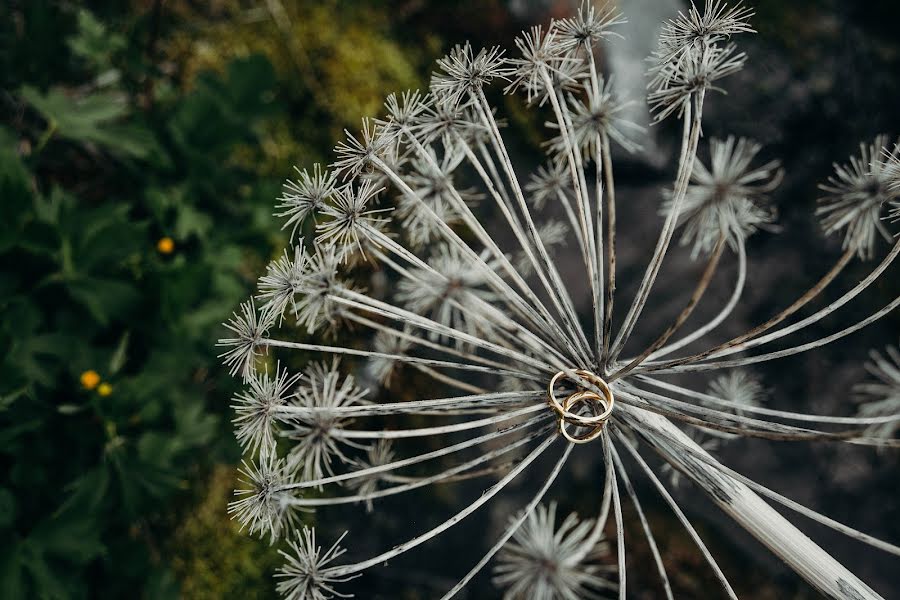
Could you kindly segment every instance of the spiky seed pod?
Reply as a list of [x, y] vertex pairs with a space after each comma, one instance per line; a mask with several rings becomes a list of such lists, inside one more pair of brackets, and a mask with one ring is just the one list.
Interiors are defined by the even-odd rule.
[[719, 80], [740, 71], [746, 61], [746, 54], [738, 51], [734, 43], [721, 47], [713, 46], [700, 50], [690, 45], [677, 61], [667, 62], [659, 67], [654, 78], [650, 83], [651, 88], [648, 99], [651, 109], [655, 114], [655, 120], [659, 122], [674, 114], [681, 116], [689, 99], [699, 93], [711, 90], [721, 90], [713, 85]]
[[336, 159], [331, 165], [337, 174], [345, 181], [366, 173], [370, 173], [376, 170], [374, 160], [383, 158], [390, 153], [396, 143], [396, 132], [389, 127], [383, 127], [373, 120], [366, 118], [362, 120], [362, 128], [358, 138], [345, 129], [346, 139], [338, 143], [334, 149]]
[[737, 4], [731, 5], [720, 0], [704, 0], [704, 8], [701, 12], [693, 0], [687, 13], [679, 11], [678, 15], [664, 24], [659, 37], [659, 49], [657, 54], [660, 59], [667, 62], [677, 59], [691, 49], [700, 46], [708, 46], [725, 41], [735, 34], [746, 33], [755, 33], [749, 22], [754, 13], [752, 9]]
[[287, 369], [280, 369], [280, 362], [276, 367], [274, 376], [270, 376], [267, 369], [262, 374], [254, 373], [249, 380], [249, 389], [235, 395], [232, 407], [237, 415], [233, 422], [236, 427], [236, 438], [245, 452], [265, 454], [274, 452], [276, 422], [285, 418], [277, 412], [279, 408], [288, 405], [293, 394], [292, 388], [298, 381], [300, 374], [290, 375]]
[[314, 216], [323, 207], [328, 199], [337, 191], [337, 174], [324, 170], [317, 162], [313, 166], [312, 175], [306, 170], [295, 169], [300, 177], [296, 180], [287, 180], [284, 184], [284, 190], [275, 208], [282, 210], [274, 215], [286, 219], [282, 229], [292, 227], [291, 240], [293, 240], [297, 230], [308, 216]]
[[346, 536], [346, 532], [324, 553], [321, 546], [317, 544], [315, 530], [304, 525], [295, 538], [289, 541], [290, 551], [278, 550], [287, 561], [275, 574], [278, 583], [276, 587], [279, 593], [287, 600], [329, 600], [335, 598], [349, 598], [353, 595], [342, 594], [335, 589], [336, 585], [351, 580], [355, 576], [335, 576], [330, 565], [347, 551], [339, 545]]
[[232, 376], [240, 374], [245, 381], [249, 380], [255, 370], [255, 361], [260, 354], [259, 350], [261, 341], [277, 319], [277, 315], [267, 310], [258, 311], [252, 299], [240, 305], [240, 316], [235, 312], [230, 320], [223, 325], [232, 332], [235, 337], [218, 339], [217, 346], [231, 348], [218, 356], [230, 370]]
[[578, 48], [589, 48], [593, 45], [611, 36], [620, 36], [611, 29], [628, 22], [612, 3], [606, 3], [598, 8], [592, 0], [582, 0], [579, 8], [572, 17], [559, 20], [554, 23], [555, 28], [558, 32], [559, 43], [565, 50], [572, 50]]
[[382, 385], [389, 388], [395, 374], [402, 364], [396, 357], [404, 357], [413, 346], [411, 341], [389, 332], [379, 331], [373, 339], [373, 350], [379, 355], [369, 358], [367, 368], [370, 375]]
[[[365, 458], [356, 461], [356, 466], [360, 470], [387, 465], [393, 461], [396, 457], [391, 441], [383, 439], [377, 441], [367, 449]], [[347, 487], [360, 496], [370, 496], [377, 491], [380, 482], [385, 478], [382, 474], [367, 475], [354, 478], [348, 481]], [[367, 513], [371, 513], [374, 509], [374, 500], [370, 497], [365, 501]]]
[[[437, 323], [474, 335], [488, 331], [495, 326], [495, 311], [489, 303], [496, 298], [495, 294], [485, 287], [486, 280], [483, 272], [474, 268], [472, 261], [464, 257], [458, 252], [442, 245], [428, 262], [429, 268], [417, 268], [410, 271], [411, 277], [402, 279], [397, 286], [396, 300], [413, 313], [425, 315]], [[443, 337], [436, 333], [430, 336], [432, 340], [439, 340]]]
[[287, 487], [293, 482], [290, 473], [282, 459], [278, 459], [272, 452], [261, 456], [258, 464], [243, 462], [243, 468], [239, 470], [239, 482], [245, 486], [235, 490], [234, 494], [238, 499], [228, 504], [228, 512], [241, 523], [241, 528], [247, 528], [250, 534], [268, 535], [272, 544], [286, 531], [293, 531], [298, 524], [300, 508], [293, 504], [294, 495]]
[[515, 68], [511, 78], [511, 82], [505, 89], [505, 93], [511, 93], [524, 86], [527, 102], [532, 103], [548, 91], [544, 78], [545, 74], [555, 73], [562, 83], [569, 79], [574, 80], [571, 70], [572, 64], [580, 62], [580, 59], [568, 55], [565, 48], [558, 42], [556, 30], [551, 28], [546, 34], [541, 26], [535, 26], [514, 40], [521, 54], [521, 58], [512, 59], [508, 62]]
[[530, 199], [534, 208], [540, 210], [549, 202], [553, 203], [557, 201], [560, 193], [566, 193], [571, 187], [571, 173], [565, 161], [554, 158], [544, 165], [539, 166], [536, 172], [531, 176], [529, 181], [525, 186], [525, 190], [530, 193]]
[[307, 270], [306, 262], [307, 256], [302, 247], [303, 239], [301, 238], [293, 249], [293, 259], [286, 248], [283, 255], [268, 265], [266, 274], [261, 277], [258, 282], [258, 292], [256, 299], [262, 302], [260, 310], [267, 311], [276, 316], [280, 322], [286, 309], [291, 305], [296, 313], [295, 296], [300, 290], [304, 274]]
[[592, 548], [585, 548], [585, 544], [592, 543], [591, 536], [594, 523], [590, 520], [580, 520], [575, 513], [570, 513], [557, 527], [556, 518], [557, 503], [551, 502], [549, 506], [541, 505], [531, 512], [524, 523], [499, 553], [493, 580], [496, 585], [504, 590], [503, 600], [579, 600], [605, 597], [616, 586], [604, 576], [606, 571], [597, 561], [609, 553], [608, 543], [594, 540]]
[[[645, 132], [644, 128], [625, 118], [624, 114], [632, 103], [620, 99], [615, 92], [612, 77], [608, 81], [599, 76], [596, 89], [593, 85], [584, 83], [584, 98], [570, 95], [568, 99], [571, 109], [572, 130], [569, 134], [582, 149], [586, 156], [594, 157], [598, 151], [602, 136], [606, 136], [630, 153], [637, 152], [642, 147], [632, 137]], [[558, 135], [549, 142], [555, 151], [561, 153], [565, 152], [568, 141], [566, 136]]]
[[[706, 167], [700, 160], [695, 160], [690, 182], [681, 205], [678, 222], [683, 228], [681, 244], [692, 245], [692, 256], [709, 253], [716, 245], [723, 232], [733, 250], [759, 229], [771, 228], [775, 215], [775, 211], [764, 204], [768, 196], [781, 182], [783, 172], [778, 161], [771, 161], [755, 167], [750, 166], [762, 147], [751, 140], [730, 136], [724, 140], [712, 138], [710, 142], [710, 168]], [[664, 206], [664, 212], [672, 209], [670, 200]]]
[[[819, 199], [816, 215], [820, 217], [823, 228], [828, 235], [843, 231], [843, 249], [853, 249], [860, 258], [867, 259], [873, 257], [876, 240], [879, 234], [891, 243], [892, 237], [881, 221], [888, 203], [900, 198], [900, 188], [891, 185], [891, 169], [884, 167], [890, 163], [883, 160], [883, 153], [887, 151], [889, 142], [888, 135], [878, 135], [871, 144], [860, 144], [860, 154], [851, 156], [847, 164], [834, 164], [835, 174], [818, 187], [827, 194]], [[900, 156], [896, 151], [889, 156]]]
[[306, 371], [302, 384], [296, 390], [293, 405], [313, 410], [306, 414], [298, 414], [292, 421], [293, 427], [284, 433], [294, 444], [288, 456], [287, 467], [298, 474], [303, 482], [322, 478], [327, 474], [333, 474], [332, 464], [335, 458], [348, 465], [352, 462], [341, 449], [350, 443], [338, 436], [341, 429], [352, 422], [342, 416], [334, 409], [359, 404], [365, 397], [368, 391], [357, 387], [352, 376], [341, 377], [338, 368], [339, 364], [336, 358], [331, 364], [317, 363]]
[[451, 105], [458, 105], [468, 98], [469, 94], [480, 92], [485, 86], [495, 79], [506, 79], [510, 72], [503, 57], [504, 52], [498, 47], [481, 49], [476, 55], [468, 42], [462, 45], [455, 46], [448, 55], [437, 61], [442, 72], [433, 74], [431, 84], [432, 93], [437, 97], [445, 98]]
[[[859, 413], [860, 417], [889, 417], [893, 415], [900, 415], [900, 349], [896, 346], [887, 346], [882, 353], [875, 350], [870, 351], [870, 359], [864, 366], [871, 376], [871, 380], [855, 385], [853, 389], [860, 404]], [[900, 429], [900, 418], [896, 419], [870, 425], [869, 430], [871, 435], [884, 438], [893, 438]]]
[[321, 210], [321, 215], [326, 218], [315, 227], [318, 234], [316, 238], [317, 244], [326, 244], [337, 248], [337, 252], [342, 262], [357, 251], [365, 257], [364, 242], [372, 242], [377, 246], [381, 245], [374, 239], [374, 232], [378, 231], [388, 220], [384, 215], [392, 210], [391, 208], [378, 209], [371, 206], [383, 188], [376, 188], [372, 181], [364, 180], [357, 188], [351, 183], [340, 187], [330, 201]]
[[342, 322], [341, 309], [334, 299], [335, 294], [342, 290], [362, 291], [353, 284], [339, 277], [339, 273], [341, 258], [335, 247], [317, 246], [314, 252], [308, 255], [304, 263], [306, 268], [302, 277], [298, 292], [299, 298], [293, 304], [294, 315], [298, 326], [304, 329], [310, 334], [320, 330], [333, 334]]

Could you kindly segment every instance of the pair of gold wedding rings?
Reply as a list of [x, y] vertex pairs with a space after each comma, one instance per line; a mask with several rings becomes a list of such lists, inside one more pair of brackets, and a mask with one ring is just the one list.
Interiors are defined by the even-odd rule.
[[[578, 390], [566, 397], [560, 402], [555, 393], [555, 388], [558, 381], [565, 376], [571, 379], [566, 371], [561, 371], [554, 375], [548, 386], [548, 402], [552, 410], [557, 414], [559, 431], [562, 436], [570, 442], [581, 444], [592, 441], [601, 435], [606, 422], [612, 414], [614, 403], [613, 395], [607, 383], [600, 377], [589, 371], [581, 369], [570, 371], [599, 389], [600, 393], [578, 385]], [[567, 425], [591, 429], [586, 433], [575, 435], [567, 429]], [[585, 406], [591, 414], [579, 414], [572, 411], [580, 406]]]

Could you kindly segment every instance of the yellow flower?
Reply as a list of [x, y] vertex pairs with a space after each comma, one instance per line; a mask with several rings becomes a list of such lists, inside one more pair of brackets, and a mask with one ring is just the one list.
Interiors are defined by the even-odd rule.
[[80, 381], [82, 386], [86, 389], [91, 390], [95, 388], [100, 382], [100, 375], [96, 371], [92, 370], [88, 370], [83, 372], [80, 376]]
[[97, 393], [101, 396], [108, 396], [112, 393], [113, 389], [111, 385], [106, 382], [102, 382], [97, 388]]
[[170, 254], [174, 251], [175, 243], [173, 239], [167, 236], [159, 239], [156, 246], [158, 251], [162, 254]]

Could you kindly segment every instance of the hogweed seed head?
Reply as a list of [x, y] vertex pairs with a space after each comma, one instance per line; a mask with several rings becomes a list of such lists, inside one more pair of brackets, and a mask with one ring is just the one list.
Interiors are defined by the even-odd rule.
[[292, 531], [296, 528], [299, 518], [299, 508], [292, 503], [293, 493], [284, 487], [292, 483], [290, 473], [282, 459], [278, 459], [274, 453], [270, 452], [260, 456], [259, 464], [243, 461], [243, 468], [239, 470], [239, 482], [245, 486], [235, 490], [234, 494], [238, 499], [228, 504], [228, 512], [241, 523], [241, 528], [247, 528], [250, 534], [269, 535], [271, 544], [280, 538], [283, 532]]
[[294, 406], [313, 410], [306, 414], [298, 413], [292, 423], [293, 427], [283, 433], [295, 444], [288, 455], [288, 468], [297, 473], [301, 481], [309, 481], [333, 474], [332, 463], [335, 458], [344, 463], [351, 463], [341, 448], [347, 443], [335, 435], [350, 422], [333, 409], [360, 404], [368, 391], [357, 387], [353, 377], [348, 375], [342, 379], [338, 369], [339, 363], [336, 358], [331, 364], [317, 363], [307, 370], [302, 383], [295, 391]]
[[[443, 534], [500, 495], [518, 477], [538, 480], [537, 491], [503, 535], [445, 597], [455, 596], [499, 551], [494, 580], [509, 598], [590, 598], [626, 585], [622, 503], [630, 499], [652, 550], [654, 537], [628, 473], [635, 467], [657, 490], [701, 551], [729, 598], [736, 594], [645, 453], [659, 457], [674, 478], [694, 483], [731, 517], [819, 590], [830, 597], [878, 598], [877, 594], [764, 500], [762, 496], [862, 542], [900, 556], [899, 548], [820, 515], [726, 467], [714, 455], [725, 437], [844, 442], [868, 446], [895, 446], [898, 417], [897, 384], [900, 350], [873, 355], [873, 381], [859, 385], [863, 416], [818, 415], [759, 406], [763, 390], [742, 368], [814, 350], [872, 324], [900, 306], [900, 299], [832, 334], [810, 341], [800, 330], [823, 321], [874, 284], [900, 255], [900, 241], [861, 282], [806, 318], [785, 321], [817, 298], [869, 239], [848, 233], [850, 248], [820, 280], [785, 309], [741, 335], [709, 346], [718, 326], [732, 317], [749, 281], [746, 237], [775, 218], [766, 198], [782, 175], [777, 162], [757, 164], [758, 144], [733, 138], [712, 141], [708, 163], [696, 159], [707, 93], [746, 60], [730, 42], [732, 35], [751, 31], [748, 9], [711, 0], [669, 22], [653, 59], [649, 100], [659, 120], [676, 113], [685, 119], [678, 165], [659, 236], [642, 276], [632, 297], [617, 289], [617, 265], [630, 259], [634, 235], [620, 227], [615, 180], [611, 142], [633, 150], [642, 131], [621, 121], [622, 107], [590, 52], [621, 18], [586, 1], [576, 17], [527, 31], [516, 41], [520, 56], [506, 61], [499, 50], [459, 46], [442, 60], [428, 95], [410, 92], [386, 99], [387, 116], [336, 146], [335, 176], [313, 168], [278, 206], [295, 228], [314, 213], [318, 236], [312, 249], [299, 244], [272, 263], [259, 284], [260, 312], [250, 300], [227, 325], [234, 336], [222, 340], [225, 364], [247, 379], [247, 389], [234, 400], [238, 440], [260, 463], [246, 468], [246, 488], [230, 509], [251, 530], [275, 536], [297, 526], [295, 512], [302, 507], [353, 504], [381, 510], [375, 500], [429, 487], [482, 481], [483, 491], [437, 525], [360, 562], [332, 564], [344, 551], [336, 544], [324, 553], [305, 527], [292, 543], [278, 588], [287, 598], [321, 600], [339, 595], [336, 584], [391, 561]], [[839, 197], [822, 203], [820, 213], [834, 231], [884, 229], [883, 222], [857, 218], [871, 203], [900, 213], [897, 148], [887, 150], [884, 139], [830, 182]], [[524, 187], [518, 175], [528, 170], [501, 131], [503, 121], [484, 87], [509, 77], [505, 91], [543, 105], [550, 135], [549, 160]], [[542, 505], [578, 442], [592, 444], [605, 472], [595, 470], [597, 521], [555, 520], [555, 504]], [[654, 298], [654, 287], [679, 226], [694, 255], [709, 252], [709, 261], [683, 308], [663, 330], [642, 316], [649, 305], [670, 306], [673, 296]], [[348, 371], [366, 364], [369, 378], [396, 392], [369, 396], [333, 362], [309, 364], [299, 379], [276, 366], [274, 376], [253, 371], [262, 347], [316, 355], [347, 356]], [[737, 271], [731, 297], [709, 322], [692, 315], [721, 264], [733, 260]], [[610, 515], [615, 521], [619, 578], [594, 555]], [[382, 187], [398, 202], [393, 221], [377, 195]], [[656, 551], [656, 569], [668, 590], [666, 566]], [[636, 347], [638, 327], [647, 329], [649, 345]], [[492, 210], [474, 205], [473, 183]], [[351, 283], [371, 273], [371, 292]], [[318, 332], [335, 337], [333, 346], [308, 337]], [[337, 331], [358, 326], [352, 341]], [[323, 493], [303, 498], [301, 490], [316, 487]], [[778, 350], [766, 352], [761, 346], [777, 341]]]
[[[818, 200], [819, 205], [816, 211], [827, 234], [844, 231], [843, 249], [853, 249], [860, 258], [867, 259], [873, 257], [876, 239], [880, 233], [889, 243], [892, 237], [882, 223], [883, 213], [887, 205], [900, 197], [900, 189], [892, 185], [890, 168], [884, 168], [891, 162], [883, 160], [883, 153], [887, 151], [889, 140], [887, 135], [878, 135], [871, 144], [860, 144], [860, 153], [850, 157], [849, 162], [842, 165], [834, 163], [835, 174], [818, 187], [827, 194]], [[900, 156], [895, 152], [892, 156]]]
[[[577, 600], [605, 597], [616, 586], [604, 576], [604, 570], [597, 561], [609, 552], [608, 544], [604, 541], [591, 540], [593, 520], [580, 520], [575, 513], [570, 513], [557, 527], [556, 518], [557, 503], [551, 502], [549, 506], [541, 505], [528, 515], [525, 521], [499, 553], [494, 573], [494, 583], [504, 589], [504, 600], [544, 599]], [[584, 545], [593, 542], [593, 547], [586, 550]]]
[[628, 22], [610, 2], [598, 8], [592, 0], [582, 0], [581, 5], [573, 17], [562, 19], [554, 22], [554, 27], [558, 32], [559, 42], [562, 47], [569, 50], [579, 48], [589, 48], [593, 45], [611, 36], [623, 37], [610, 29]]
[[253, 373], [248, 381], [249, 389], [234, 396], [232, 407], [237, 415], [233, 421], [236, 427], [236, 438], [243, 449], [252, 455], [258, 453], [262, 455], [274, 452], [276, 422], [285, 418], [278, 414], [278, 409], [288, 404], [293, 394], [292, 389], [299, 379], [300, 374], [290, 375], [286, 369], [281, 370], [279, 362], [276, 367], [274, 376], [270, 377], [268, 370], [261, 373]]
[[320, 214], [326, 218], [315, 227], [317, 232], [316, 243], [329, 245], [337, 248], [338, 254], [343, 262], [357, 250], [365, 257], [364, 242], [373, 242], [375, 246], [380, 246], [373, 235], [389, 220], [383, 215], [393, 209], [378, 209], [371, 206], [383, 188], [377, 188], [370, 180], [364, 180], [356, 188], [351, 182], [338, 189], [329, 202], [321, 209]]
[[274, 575], [279, 581], [275, 589], [287, 600], [329, 600], [335, 598], [349, 598], [353, 596], [340, 593], [333, 586], [351, 580], [355, 576], [336, 576], [329, 565], [347, 551], [339, 545], [347, 534], [345, 533], [324, 553], [321, 546], [317, 545], [315, 530], [304, 525], [294, 540], [289, 540], [290, 552], [280, 551], [287, 561]]
[[431, 89], [434, 96], [443, 98], [452, 105], [458, 105], [468, 99], [471, 94], [477, 94], [488, 84], [495, 79], [506, 79], [511, 72], [503, 56], [505, 52], [498, 47], [480, 50], [475, 54], [469, 42], [455, 46], [448, 55], [437, 61], [438, 65], [442, 72], [432, 74]]
[[[855, 385], [853, 389], [860, 404], [859, 413], [860, 417], [883, 417], [900, 414], [900, 349], [896, 346], [887, 346], [883, 353], [874, 350], [870, 351], [870, 359], [864, 366], [871, 376], [871, 380]], [[874, 436], [885, 438], [893, 438], [900, 429], [900, 418], [878, 424], [872, 424], [869, 428], [869, 433]]]
[[[775, 218], [774, 210], [763, 204], [768, 196], [779, 184], [783, 176], [779, 161], [773, 161], [754, 167], [750, 166], [761, 149], [760, 145], [744, 138], [736, 139], [730, 136], [724, 140], [712, 138], [710, 142], [710, 168], [706, 167], [700, 160], [695, 160], [689, 186], [682, 202], [679, 214], [679, 224], [683, 227], [682, 244], [693, 246], [692, 253], [693, 257], [711, 252], [723, 233], [733, 249], [760, 228], [770, 228]], [[664, 211], [671, 211], [671, 200], [664, 204]]]
[[277, 315], [268, 310], [257, 310], [253, 299], [242, 304], [240, 308], [241, 314], [233, 313], [232, 319], [223, 325], [232, 332], [235, 337], [218, 339], [217, 346], [232, 348], [219, 355], [230, 369], [232, 376], [240, 374], [246, 382], [250, 379], [255, 368], [255, 361], [260, 354], [259, 348], [269, 329], [274, 325]]
[[291, 240], [293, 240], [297, 230], [309, 215], [315, 217], [316, 213], [322, 209], [327, 201], [337, 190], [337, 174], [324, 170], [317, 162], [313, 166], [312, 175], [306, 170], [295, 169], [300, 177], [296, 180], [286, 180], [283, 187], [283, 192], [276, 207], [282, 212], [276, 212], [275, 216], [287, 219], [281, 229], [292, 227]]
[[296, 314], [295, 296], [300, 291], [303, 279], [307, 269], [306, 261], [307, 256], [302, 247], [303, 239], [301, 238], [294, 250], [293, 259], [286, 248], [283, 255], [268, 265], [266, 274], [261, 277], [258, 282], [258, 292], [256, 299], [262, 302], [260, 310], [269, 312], [277, 316], [280, 322], [287, 307], [292, 305]]

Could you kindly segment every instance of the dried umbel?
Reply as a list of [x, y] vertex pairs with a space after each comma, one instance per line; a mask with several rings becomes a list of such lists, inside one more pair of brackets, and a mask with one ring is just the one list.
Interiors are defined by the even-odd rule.
[[[857, 388], [867, 403], [858, 416], [831, 416], [782, 411], [762, 405], [763, 388], [743, 367], [805, 352], [846, 337], [896, 309], [900, 299], [826, 337], [797, 344], [792, 336], [838, 311], [886, 272], [900, 251], [887, 229], [900, 210], [898, 150], [880, 137], [826, 183], [819, 211], [826, 233], [844, 236], [844, 253], [827, 273], [797, 300], [751, 331], [698, 352], [684, 352], [732, 316], [747, 282], [746, 238], [771, 228], [776, 216], [767, 199], [782, 176], [778, 163], [757, 161], [760, 145], [744, 139], [710, 140], [710, 163], [697, 159], [706, 95], [745, 63], [731, 37], [752, 32], [749, 10], [712, 0], [665, 24], [651, 67], [648, 100], [658, 119], [681, 118], [684, 128], [674, 184], [661, 197], [662, 229], [633, 298], [622, 299], [616, 289], [618, 229], [611, 145], [634, 151], [644, 130], [625, 121], [623, 104], [594, 61], [594, 48], [623, 21], [616, 11], [585, 4], [575, 17], [523, 33], [514, 59], [499, 50], [459, 46], [441, 61], [430, 92], [389, 96], [386, 117], [364, 121], [362, 133], [338, 144], [331, 172], [315, 166], [287, 184], [278, 208], [291, 229], [315, 228], [314, 240], [297, 240], [261, 277], [258, 294], [226, 325], [234, 334], [220, 342], [226, 364], [250, 386], [235, 398], [237, 436], [247, 454], [246, 485], [230, 510], [253, 532], [292, 539], [278, 587], [288, 598], [343, 598], [340, 584], [435, 539], [493, 500], [525, 471], [538, 488], [498, 539], [444, 597], [451, 598], [496, 556], [494, 580], [510, 598], [582, 598], [604, 593], [627, 597], [622, 505], [630, 501], [646, 535], [665, 595], [672, 598], [668, 576], [631, 477], [646, 478], [669, 505], [730, 598], [736, 596], [714, 558], [645, 455], [659, 455], [669, 474], [700, 487], [726, 513], [821, 592], [836, 599], [881, 597], [792, 524], [769, 501], [887, 553], [900, 554], [900, 548], [821, 515], [725, 467], [710, 452], [736, 436], [801, 442], [815, 440], [888, 448], [897, 446], [897, 350], [873, 354], [870, 370], [876, 381]], [[324, 554], [310, 528], [297, 529], [301, 509], [319, 509], [318, 521], [328, 520], [328, 507], [345, 503], [378, 512], [381, 498], [461, 480], [482, 483], [483, 492], [435, 527], [362, 560], [334, 544]], [[626, 349], [649, 301], [669, 246], [678, 231], [703, 264], [686, 306], [645, 346]], [[485, 90], [499, 83], [548, 115], [548, 162], [523, 186]], [[603, 458], [592, 515], [555, 522], [555, 504], [541, 505], [547, 496], [567, 496], [552, 486], [579, 444]], [[874, 256], [880, 233], [894, 245], [859, 283], [804, 318], [796, 318], [853, 259]], [[734, 260], [738, 266], [732, 294], [712, 319], [683, 331], [721, 262]], [[282, 365], [296, 365], [291, 350], [306, 356], [344, 356], [343, 363], [324, 361], [297, 375], [260, 357], [278, 354]], [[571, 264], [564, 279], [553, 252], [570, 246], [583, 265], [583, 286], [573, 285]], [[569, 290], [579, 287], [590, 295], [589, 314], [579, 314]], [[697, 387], [676, 384], [670, 377], [691, 372], [710, 375]], [[481, 221], [473, 204], [491, 203], [500, 223]], [[366, 393], [351, 373], [391, 391]], [[309, 336], [319, 334], [349, 342], [319, 343]], [[382, 284], [363, 281], [370, 270], [378, 270]], [[624, 303], [624, 318], [614, 320], [614, 303]], [[557, 204], [564, 223], [545, 215]], [[781, 350], [759, 351], [778, 340]]]

